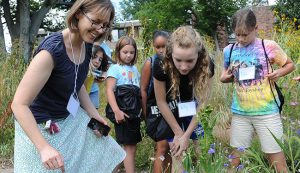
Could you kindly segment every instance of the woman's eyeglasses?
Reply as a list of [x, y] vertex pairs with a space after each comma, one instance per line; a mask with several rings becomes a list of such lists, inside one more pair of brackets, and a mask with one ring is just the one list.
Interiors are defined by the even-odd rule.
[[109, 28], [109, 26], [102, 24], [104, 23], [99, 23], [90, 18], [83, 10], [82, 12], [87, 19], [91, 22], [91, 27], [92, 27], [98, 30], [101, 29], [103, 30], [101, 31], [105, 31], [104, 32], [108, 30]]

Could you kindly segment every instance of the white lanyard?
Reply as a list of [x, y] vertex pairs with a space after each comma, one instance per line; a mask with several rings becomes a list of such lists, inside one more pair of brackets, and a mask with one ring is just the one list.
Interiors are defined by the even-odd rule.
[[71, 39], [71, 34], [69, 34], [69, 41], [71, 46], [72, 54], [72, 58], [74, 62], [75, 68], [74, 67], [75, 72], [75, 76], [74, 83], [75, 83], [74, 85], [73, 94], [76, 95], [77, 99], [78, 97], [78, 95], [76, 90], [77, 84], [77, 79], [79, 67], [81, 59], [82, 53], [82, 48], [84, 44], [84, 41], [81, 46], [80, 54], [79, 59], [77, 64], [75, 58], [75, 57], [72, 44]]

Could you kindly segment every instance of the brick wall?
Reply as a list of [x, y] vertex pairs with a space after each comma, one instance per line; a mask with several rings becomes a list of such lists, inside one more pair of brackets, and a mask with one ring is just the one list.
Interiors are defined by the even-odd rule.
[[260, 6], [256, 7], [253, 7], [252, 9], [256, 16], [258, 28], [258, 32], [262, 38], [263, 37], [266, 38], [271, 39], [272, 35], [273, 27], [275, 18], [270, 6]]
[[219, 47], [220, 50], [224, 50], [222, 49], [227, 46], [229, 42], [228, 39], [228, 34], [226, 30], [226, 27], [224, 26], [220, 26], [220, 24], [217, 28], [217, 31], [215, 31], [219, 34], [217, 34]]

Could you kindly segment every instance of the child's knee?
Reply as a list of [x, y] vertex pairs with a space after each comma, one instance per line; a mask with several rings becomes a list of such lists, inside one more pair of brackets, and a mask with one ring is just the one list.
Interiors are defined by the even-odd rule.
[[238, 166], [240, 163], [240, 154], [238, 153], [239, 152], [234, 150], [231, 155], [231, 160], [232, 158], [231, 162], [231, 166]]
[[135, 153], [136, 151], [136, 145], [124, 145], [124, 149], [126, 152]]
[[169, 144], [168, 143], [164, 141], [161, 141], [157, 143], [157, 153], [165, 154], [168, 153], [169, 149]]
[[274, 153], [268, 153], [266, 154], [268, 158], [271, 163], [276, 162], [280, 162], [280, 163], [285, 161], [285, 156], [283, 152], [281, 151], [282, 152]]

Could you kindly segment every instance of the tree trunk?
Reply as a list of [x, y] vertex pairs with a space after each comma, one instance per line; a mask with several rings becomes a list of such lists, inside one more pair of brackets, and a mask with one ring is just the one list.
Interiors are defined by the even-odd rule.
[[20, 7], [20, 16], [22, 16], [22, 20], [20, 22], [20, 45], [22, 49], [24, 59], [27, 64], [29, 61], [29, 57], [31, 56], [30, 45], [29, 35], [30, 23], [30, 18], [29, 5], [29, 1], [27, 0], [21, 0]]
[[[35, 40], [38, 33], [39, 28], [45, 16], [49, 11], [59, 0], [45, 0], [43, 6], [37, 11], [33, 13], [31, 19], [31, 23], [29, 33], [29, 39], [30, 45], [29, 49], [32, 54], [32, 52], [34, 43], [35, 43]], [[31, 57], [31, 53], [30, 55], [29, 58]]]
[[[19, 26], [18, 26], [15, 24], [14, 23], [10, 10], [9, 0], [2, 0], [1, 3], [1, 4], [3, 8], [2, 8], [4, 13], [3, 14], [4, 17], [9, 31], [9, 33], [11, 37], [11, 42], [16, 39], [19, 38]], [[18, 12], [17, 10], [16, 12]]]
[[4, 34], [3, 26], [1, 18], [3, 17], [0, 15], [0, 50], [1, 52], [5, 52], [6, 53], [5, 39]]
[[45, 16], [49, 11], [59, 0], [45, 0], [43, 4], [40, 9], [32, 14], [30, 27], [29, 30], [29, 46], [28, 48], [29, 52], [28, 56], [28, 60], [30, 60], [32, 54], [33, 48], [35, 41], [35, 39], [38, 33], [39, 28]]
[[216, 48], [216, 51], [219, 52], [220, 50], [219, 43], [217, 35], [217, 33], [216, 31], [213, 35], [214, 40]]
[[223, 50], [221, 49], [225, 48], [228, 44], [228, 34], [226, 29], [225, 24], [218, 24], [217, 28], [215, 33], [218, 40], [218, 43], [219, 49]]
[[[7, 23], [8, 29], [11, 37], [11, 41], [13, 42], [17, 39], [20, 39], [19, 42], [23, 52], [23, 56], [26, 63], [28, 63], [30, 60], [36, 35], [37, 35], [38, 31], [39, 28], [45, 16], [49, 11], [59, 0], [44, 0], [43, 4], [42, 4], [40, 9], [32, 14], [30, 19], [30, 10], [29, 0], [17, 0], [16, 17], [14, 21], [11, 15], [10, 9], [9, 0], [3, 0], [1, 1], [0, 1], [3, 8], [4, 16]], [[22, 19], [20, 19], [20, 16], [22, 16]]]

